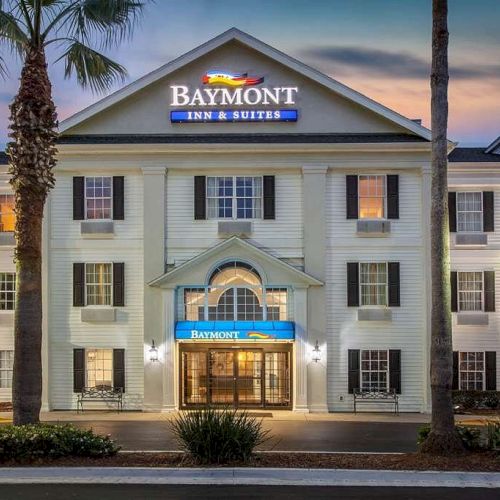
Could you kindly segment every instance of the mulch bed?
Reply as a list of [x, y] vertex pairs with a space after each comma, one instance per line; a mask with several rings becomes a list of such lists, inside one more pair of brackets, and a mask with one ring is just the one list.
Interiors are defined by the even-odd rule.
[[[393, 470], [423, 470], [500, 472], [500, 454], [489, 452], [465, 454], [450, 458], [429, 456], [416, 453], [410, 453], [398, 455], [380, 454], [350, 454], [262, 453], [257, 454], [247, 463], [235, 463], [220, 465], [227, 467], [266, 467], [299, 468], [358, 469]], [[120, 453], [114, 457], [104, 458], [65, 458], [50, 460], [40, 460], [27, 463], [21, 463], [12, 461], [0, 463], [2, 467], [17, 466], [37, 466], [130, 467], [197, 467], [201, 466], [186, 455], [178, 453]]]

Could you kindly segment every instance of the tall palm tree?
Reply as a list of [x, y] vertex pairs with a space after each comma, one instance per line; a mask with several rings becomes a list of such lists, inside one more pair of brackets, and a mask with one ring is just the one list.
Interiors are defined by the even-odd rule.
[[[132, 33], [148, 0], [0, 0], [0, 43], [14, 51], [23, 61], [19, 90], [10, 107], [10, 135], [12, 139], [7, 148], [10, 165], [11, 182], [15, 195], [16, 226], [15, 224], [17, 281], [15, 321], [15, 344], [13, 388], [14, 424], [38, 423], [41, 404], [42, 380], [41, 349], [42, 335], [41, 261], [42, 220], [45, 201], [54, 183], [53, 169], [56, 162], [57, 117], [47, 67], [46, 50], [50, 45], [61, 54], [56, 60], [64, 62], [65, 78], [75, 75], [78, 83], [95, 91], [104, 91], [117, 81], [123, 80], [126, 74], [124, 67], [106, 57], [101, 51], [118, 44]], [[0, 71], [5, 72], [5, 59], [0, 59]]]
[[431, 210], [431, 247], [432, 301], [431, 324], [431, 373], [432, 413], [431, 432], [421, 448], [422, 452], [445, 455], [463, 451], [462, 443], [455, 429], [452, 401], [453, 356], [452, 351], [450, 267], [447, 168], [448, 81], [448, 32], [447, 21], [448, 9], [447, 0], [433, 0], [432, 53], [431, 88], [432, 167]]

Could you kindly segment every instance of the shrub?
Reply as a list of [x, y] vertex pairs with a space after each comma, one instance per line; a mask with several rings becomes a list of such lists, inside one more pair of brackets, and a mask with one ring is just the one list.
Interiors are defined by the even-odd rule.
[[0, 427], [0, 461], [13, 460], [30, 460], [40, 458], [54, 458], [71, 456], [88, 457], [103, 457], [115, 455], [120, 448], [107, 436], [101, 436], [94, 434], [92, 430], [83, 430], [70, 425], [30, 424], [31, 425], [15, 426], [9, 425]]
[[[456, 425], [456, 429], [463, 443], [464, 447], [468, 450], [477, 450], [482, 448], [481, 434], [481, 430], [479, 428], [475, 428], [462, 425]], [[418, 429], [417, 444], [420, 445], [422, 444], [430, 433], [431, 427], [429, 424], [425, 424]]]
[[491, 421], [487, 423], [487, 443], [488, 449], [493, 450], [500, 450], [500, 422], [491, 422]]
[[462, 410], [485, 409], [496, 409], [500, 408], [500, 392], [488, 390], [486, 391], [467, 391], [457, 390], [453, 392], [453, 404], [459, 406]]
[[262, 421], [255, 418], [246, 413], [227, 408], [220, 410], [209, 407], [206, 408], [184, 412], [169, 423], [179, 443], [194, 459], [203, 464], [216, 464], [248, 460], [256, 447], [269, 439], [269, 431], [262, 430]]

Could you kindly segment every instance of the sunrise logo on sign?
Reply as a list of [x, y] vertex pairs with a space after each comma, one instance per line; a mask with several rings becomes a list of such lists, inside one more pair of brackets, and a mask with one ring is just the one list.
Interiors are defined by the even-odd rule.
[[214, 71], [207, 71], [202, 78], [202, 84], [211, 85], [221, 84], [233, 87], [242, 87], [258, 85], [264, 82], [264, 77], [249, 77], [247, 73], [241, 74], [235, 74], [226, 72]]

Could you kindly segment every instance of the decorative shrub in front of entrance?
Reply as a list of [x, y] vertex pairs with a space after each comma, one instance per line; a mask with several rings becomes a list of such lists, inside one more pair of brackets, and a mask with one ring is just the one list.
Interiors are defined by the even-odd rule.
[[200, 463], [205, 464], [219, 464], [237, 461], [245, 461], [250, 458], [255, 448], [269, 439], [269, 430], [262, 430], [262, 421], [258, 420], [247, 413], [228, 408], [218, 409], [209, 407], [201, 409], [183, 412], [170, 423], [172, 429], [182, 448]]
[[0, 427], [0, 462], [10, 460], [31, 460], [39, 458], [84, 457], [106, 457], [115, 455], [120, 449], [108, 436], [97, 435], [91, 430], [78, 429], [72, 425], [33, 424], [18, 426], [9, 425]]
[[466, 411], [471, 410], [484, 409], [488, 409], [492, 410], [496, 409], [500, 409], [500, 391], [489, 390], [483, 391], [475, 391], [455, 390], [453, 393], [453, 403], [461, 409]]

